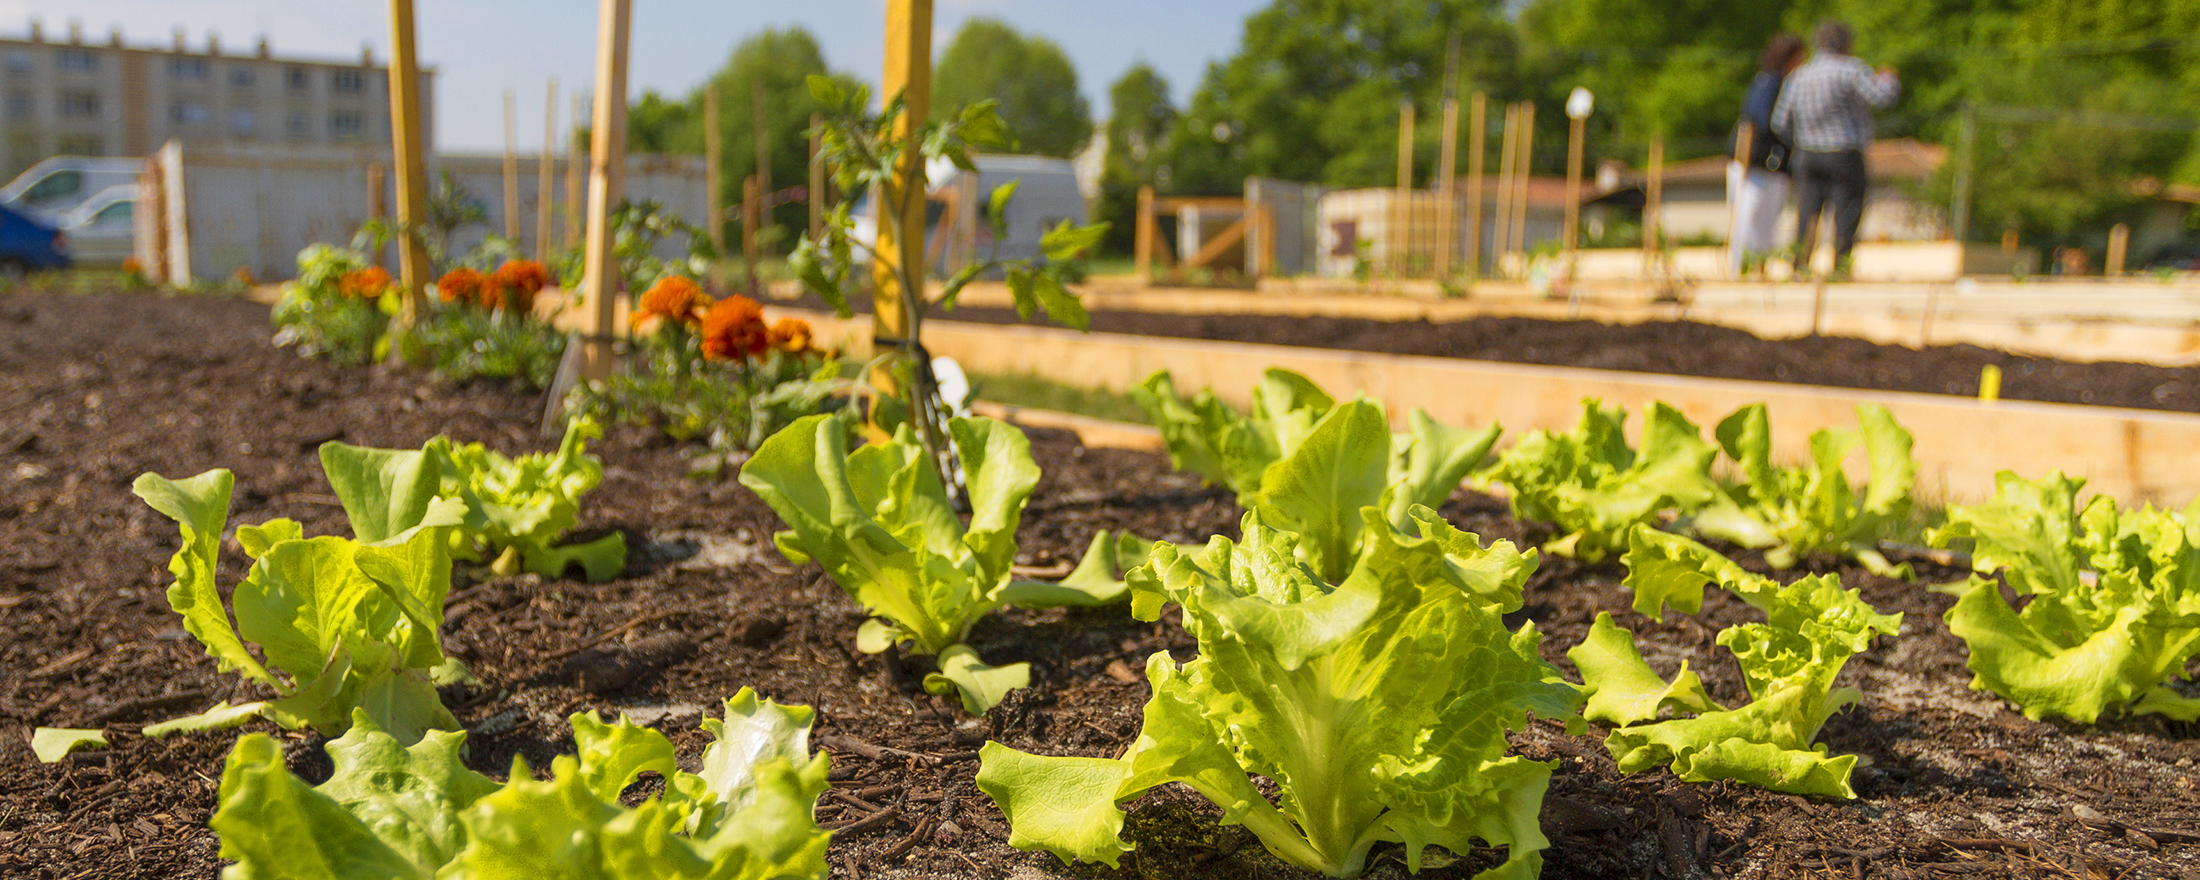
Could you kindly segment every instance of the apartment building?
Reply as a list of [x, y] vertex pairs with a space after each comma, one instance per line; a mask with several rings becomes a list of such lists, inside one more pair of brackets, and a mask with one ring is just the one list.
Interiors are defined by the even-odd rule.
[[[118, 29], [103, 43], [86, 43], [80, 27], [72, 24], [65, 39], [51, 42], [35, 20], [26, 39], [0, 39], [0, 181], [51, 155], [147, 156], [172, 139], [188, 145], [230, 145], [388, 148], [392, 136], [386, 64], [377, 63], [370, 48], [352, 62], [275, 57], [264, 38], [247, 54], [225, 54], [215, 37], [199, 47], [188, 47], [180, 29], [168, 48], [128, 45]], [[430, 122], [423, 141], [433, 149], [433, 70], [421, 71], [422, 117]]]

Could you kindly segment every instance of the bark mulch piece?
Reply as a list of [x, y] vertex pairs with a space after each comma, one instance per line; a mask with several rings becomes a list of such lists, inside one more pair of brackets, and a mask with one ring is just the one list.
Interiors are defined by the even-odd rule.
[[[226, 299], [11, 294], [0, 302], [0, 440], [0, 514], [0, 756], [13, 771], [0, 780], [0, 876], [35, 878], [214, 878], [221, 866], [208, 820], [233, 732], [144, 740], [140, 726], [253, 694], [214, 669], [163, 600], [176, 528], [128, 493], [131, 479], [149, 469], [175, 478], [223, 466], [239, 475], [233, 522], [295, 517], [313, 534], [344, 527], [313, 453], [321, 441], [414, 446], [439, 432], [513, 452], [551, 447], [533, 431], [541, 401], [491, 385], [451, 386], [380, 368], [341, 369], [271, 347], [264, 306]], [[524, 577], [466, 585], [451, 594], [445, 643], [482, 681], [443, 693], [470, 733], [470, 765], [500, 777], [518, 754], [538, 768], [572, 745], [567, 716], [580, 711], [625, 712], [668, 733], [686, 761], [700, 760], [699, 719], [742, 686], [819, 711], [814, 742], [833, 754], [832, 789], [820, 805], [836, 877], [1300, 878], [1187, 790], [1164, 787], [1132, 804], [1126, 832], [1141, 847], [1114, 870], [1011, 849], [1000, 812], [974, 788], [975, 751], [988, 738], [1044, 753], [1115, 756], [1136, 737], [1146, 689], [1132, 673], [1155, 650], [1187, 659], [1197, 649], [1172, 618], [1139, 624], [1116, 609], [1012, 611], [983, 622], [973, 640], [989, 662], [1031, 661], [1034, 685], [978, 719], [916, 689], [925, 661], [856, 653], [852, 636], [863, 615], [815, 566], [789, 566], [770, 546], [775, 516], [732, 479], [690, 480], [682, 451], [638, 430], [615, 430], [595, 447], [607, 464], [606, 484], [584, 502], [582, 529], [627, 534], [634, 561], [626, 576], [603, 584]], [[1963, 647], [1940, 622], [1948, 597], [1840, 567], [1876, 606], [1905, 614], [1904, 634], [1852, 660], [1844, 678], [1865, 690], [1864, 705], [1835, 717], [1822, 738], [1834, 751], [1864, 754], [1856, 802], [1824, 802], [1726, 784], [1684, 785], [1665, 771], [1619, 775], [1598, 738], [1539, 722], [1513, 738], [1520, 753], [1558, 763], [1545, 810], [1547, 877], [2200, 877], [2200, 746], [2193, 726], [2141, 720], [2088, 727], [2027, 721], [1991, 697], [1967, 690]], [[1020, 563], [1042, 567], [1074, 561], [1101, 527], [1183, 542], [1235, 532], [1239, 511], [1229, 494], [1170, 471], [1163, 456], [1083, 448], [1067, 433], [1031, 432], [1044, 476], [1020, 531]], [[1523, 614], [1545, 632], [1544, 655], [1560, 666], [1599, 610], [1612, 610], [1662, 673], [1687, 659], [1721, 700], [1742, 697], [1741, 678], [1711, 637], [1750, 610], [1713, 592], [1702, 615], [1653, 622], [1630, 613], [1619, 567], [1547, 559], [1530, 585]], [[117, 747], [42, 766], [26, 747], [31, 727], [104, 727]], [[1539, 539], [1495, 498], [1460, 491], [1443, 509], [1454, 522], [1492, 538]], [[278, 732], [298, 773], [316, 780], [330, 772], [316, 736]], [[1422, 876], [1467, 877], [1494, 857], [1471, 852]], [[1403, 877], [1401, 852], [1379, 847], [1370, 876]], [[224, 579], [240, 578], [246, 559], [232, 545], [223, 556]], [[1960, 573], [1926, 565], [1928, 580], [1954, 580]]]

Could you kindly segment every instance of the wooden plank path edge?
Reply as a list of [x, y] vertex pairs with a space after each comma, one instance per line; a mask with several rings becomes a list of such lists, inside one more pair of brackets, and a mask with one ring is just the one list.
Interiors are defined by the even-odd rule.
[[[1249, 406], [1249, 392], [1269, 366], [1298, 371], [1339, 397], [1359, 392], [1383, 401], [1397, 423], [1417, 406], [1444, 424], [1473, 427], [1495, 422], [1504, 426], [1503, 446], [1532, 429], [1566, 430], [1576, 424], [1584, 396], [1627, 408], [1631, 437], [1640, 430], [1642, 408], [1655, 399], [1677, 407], [1708, 434], [1716, 421], [1747, 403], [1766, 403], [1778, 459], [1798, 462], [1808, 455], [1808, 435], [1819, 428], [1853, 426], [1856, 403], [1883, 403], [1915, 438], [1919, 498], [1936, 503], [1973, 501], [1991, 495], [1995, 471], [2010, 470], [2032, 479], [2054, 469], [2089, 479], [2088, 488], [2131, 504], [2148, 501], [2181, 505], [2200, 495], [2200, 470], [2189, 463], [2200, 450], [2200, 414], [2015, 401], [1988, 403], [1962, 397], [1356, 352], [1110, 334], [1084, 334], [1052, 327], [980, 325], [932, 319], [925, 326], [925, 344], [934, 355], [951, 356], [973, 373], [1033, 375], [1076, 387], [1125, 389], [1159, 370], [1170, 370], [1182, 391], [1209, 388], [1236, 407]], [[768, 312], [809, 320], [820, 343], [864, 351], [871, 332], [867, 315], [843, 321], [829, 313], [773, 307]]]

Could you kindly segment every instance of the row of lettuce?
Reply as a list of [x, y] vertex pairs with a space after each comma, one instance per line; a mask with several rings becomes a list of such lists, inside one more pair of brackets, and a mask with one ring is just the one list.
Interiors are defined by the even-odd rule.
[[[1114, 865], [1124, 851], [1122, 803], [1168, 781], [1188, 784], [1289, 863], [1337, 877], [1360, 874], [1375, 843], [1399, 842], [1416, 869], [1426, 847], [1504, 846], [1505, 862], [1484, 876], [1535, 876], [1547, 844], [1536, 819], [1554, 765], [1508, 754], [1507, 734], [1538, 718], [1607, 728], [1606, 745], [1624, 772], [1670, 767], [1684, 780], [1737, 780], [1782, 791], [1849, 798], [1856, 759], [1814, 742], [1830, 716], [1862, 695], [1834, 684], [1848, 659], [1901, 627], [1828, 574], [1782, 582], [1750, 572], [1687, 533], [1765, 549], [1775, 566], [1830, 552], [1900, 575], [1875, 549], [1879, 528], [1907, 514], [1910, 438], [1879, 408], [1860, 409], [1858, 430], [1820, 432], [1804, 466], [1774, 466], [1764, 410], [1750, 407], [1719, 423], [1715, 447], [1672, 408], [1652, 406], [1639, 448], [1625, 443], [1620, 413], [1590, 403], [1575, 430], [1527, 435], [1477, 478], [1504, 484], [1520, 517], [1554, 524], [1543, 552], [1593, 559], [1617, 554], [1639, 614], [1699, 613], [1706, 587], [1721, 588], [1764, 615], [1717, 635], [1741, 670], [1749, 701], [1722, 706], [1687, 666], [1661, 677], [1607, 612], [1569, 653], [1579, 685], [1540, 658], [1535, 625], [1506, 626], [1541, 555], [1454, 529], [1435, 509], [1489, 456], [1499, 430], [1450, 428], [1416, 411], [1398, 433], [1375, 401], [1336, 401], [1299, 376], [1271, 372], [1240, 415], [1204, 394], [1186, 401], [1161, 375], [1144, 386], [1178, 465], [1232, 489], [1245, 509], [1239, 537], [1188, 547], [1101, 533], [1069, 576], [1049, 582], [1015, 576], [1015, 532], [1040, 475], [1024, 435], [1000, 421], [956, 418], [949, 427], [963, 493], [954, 493], [912, 432], [853, 447], [860, 425], [847, 413], [804, 416], [762, 442], [739, 474], [790, 526], [774, 539], [788, 559], [814, 561], [872, 616], [855, 636], [863, 652], [900, 647], [935, 659], [923, 686], [981, 714], [1031, 679], [1028, 664], [987, 664], [968, 642], [975, 622], [1000, 608], [1127, 603], [1133, 619], [1155, 621], [1173, 604], [1200, 651], [1188, 662], [1152, 655], [1142, 734], [1119, 758], [1048, 757], [987, 743], [976, 782], [1010, 819], [1013, 845]], [[232, 627], [214, 579], [233, 481], [222, 470], [179, 481], [145, 474], [137, 492], [181, 527], [169, 600], [219, 665], [278, 694], [145, 729], [151, 736], [260, 719], [331, 735], [337, 775], [316, 788], [289, 777], [272, 740], [248, 735], [232, 750], [214, 823], [227, 855], [254, 873], [285, 873], [308, 861], [321, 876], [475, 876], [546, 857], [620, 876], [824, 876], [824, 833], [811, 817], [826, 759], [807, 755], [807, 712], [736, 696], [698, 775], [679, 771], [661, 734], [575, 715], [576, 757], [559, 757], [547, 782], [519, 765], [501, 786], [458, 763], [459, 726], [434, 689], [465, 674], [437, 638], [455, 565], [612, 575], [617, 535], [567, 548], [555, 544], [602, 467], [580, 447], [594, 428], [577, 421], [556, 453], [512, 459], [438, 439], [415, 451], [324, 445], [321, 458], [354, 535], [309, 537], [287, 519], [235, 528], [252, 568], [231, 593]], [[2200, 522], [2191, 511], [2123, 510], [2104, 497], [2078, 505], [2079, 480], [2004, 478], [1992, 501], [1952, 508], [1935, 541], [1968, 540], [1975, 567], [1947, 621], [1970, 645], [1974, 685], [2011, 699], [2027, 713], [2093, 721], [2107, 711], [2200, 718], [2200, 703], [2168, 687], [2200, 649]], [[663, 794], [628, 808], [619, 795], [645, 770], [664, 776]], [[710, 306], [652, 301], [678, 334]], [[1851, 488], [1839, 466], [1857, 448], [1871, 458], [1871, 483]], [[64, 752], [98, 731], [41, 731], [49, 751]], [[1723, 451], [1737, 480], [1713, 477]]]

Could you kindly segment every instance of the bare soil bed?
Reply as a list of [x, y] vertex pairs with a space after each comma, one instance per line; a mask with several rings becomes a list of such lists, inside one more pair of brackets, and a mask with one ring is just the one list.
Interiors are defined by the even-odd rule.
[[[1095, 311], [1090, 331], [1399, 354], [1976, 397], [1983, 366], [2000, 367], [2003, 399], [2200, 412], [2200, 367], [2176, 368], [2129, 362], [2072, 362], [2022, 356], [1967, 344], [1911, 348], [1829, 335], [1769, 341], [1738, 329], [1691, 321], [1648, 321], [1631, 325], [1491, 316], [1441, 323], [1336, 317]], [[933, 314], [936, 319], [981, 323], [1017, 323], [1014, 310], [966, 307]], [[799, 300], [803, 307], [827, 309], [821, 300]]]
[[[535, 432], [540, 400], [491, 385], [449, 386], [385, 369], [342, 370], [271, 346], [264, 306], [224, 299], [18, 294], [0, 296], [0, 749], [0, 878], [214, 878], [222, 865], [207, 822], [232, 733], [145, 740], [138, 728], [224, 700], [252, 699], [185, 635], [163, 596], [176, 528], [129, 493], [130, 480], [148, 469], [175, 477], [226, 466], [239, 476], [232, 523], [294, 517], [313, 535], [344, 527], [313, 456], [320, 441], [411, 447], [438, 433], [515, 452], [548, 446]], [[469, 764], [500, 776], [519, 753], [539, 768], [573, 745], [566, 717], [581, 710], [625, 711], [669, 733], [688, 762], [700, 758], [699, 714], [742, 687], [819, 710], [814, 741], [833, 754], [833, 787], [818, 812], [826, 826], [851, 826], [830, 848], [835, 877], [1301, 878], [1187, 791], [1162, 789], [1130, 805], [1129, 833], [1140, 848], [1117, 869], [1060, 866], [1051, 855], [1010, 849], [999, 811], [973, 787], [976, 748], [987, 738], [1044, 753], [1114, 756], [1135, 738], [1146, 690], [1132, 671], [1157, 649], [1187, 658], [1196, 648], [1174, 621], [1134, 623], [1119, 609], [1009, 613], [981, 624], [975, 645], [990, 662], [1031, 661], [1035, 685], [975, 720], [914, 688], [917, 676], [852, 647], [862, 612], [813, 566], [790, 566], [769, 547], [775, 515], [737, 482], [690, 480], [681, 449], [624, 429], [598, 443], [608, 479], [583, 505], [583, 529], [624, 531], [635, 552], [627, 575], [605, 584], [523, 578], [474, 584], [452, 594], [445, 643], [483, 682], [443, 693], [472, 734]], [[1574, 736], [1545, 721], [1513, 738], [1519, 753], [1558, 763], [1542, 821], [1551, 840], [1544, 877], [2200, 877], [2200, 746], [2195, 725], [2117, 721], [2090, 728], [2027, 721], [1990, 696], [1968, 691], [1963, 647], [1940, 623], [1948, 597], [1844, 567], [1841, 576], [1882, 610], [1905, 613], [1903, 633], [1853, 660], [1844, 677], [1866, 693], [1863, 705], [1835, 717], [1823, 737], [1835, 751], [1866, 755], [1854, 802], [1818, 801], [1727, 784], [1685, 785], [1664, 771], [1619, 775], [1596, 735]], [[1171, 471], [1161, 456], [1080, 447], [1068, 434], [1032, 432], [1044, 476], [1019, 533], [1022, 562], [1041, 567], [1070, 561], [1100, 527], [1180, 542], [1234, 533], [1239, 512], [1229, 495]], [[1714, 590], [1702, 615], [1653, 623], [1630, 613], [1619, 568], [1548, 559], [1530, 585], [1523, 613], [1547, 634], [1543, 654], [1561, 667], [1599, 610], [1613, 611], [1663, 673], [1687, 659], [1722, 700], [1744, 699], [1739, 673], [1712, 636], [1752, 612]], [[1491, 497], [1459, 492], [1443, 511], [1466, 530], [1523, 543], [1544, 537]], [[31, 727], [104, 727], [117, 747], [42, 766], [26, 746]], [[294, 770], [312, 779], [329, 773], [315, 736], [283, 733]], [[1482, 852], [1422, 875], [1464, 878], [1491, 860]], [[1371, 876], [1403, 876], [1396, 847], [1380, 850]], [[224, 556], [225, 581], [241, 577], [244, 559], [233, 543]], [[1927, 581], [1955, 580], [1962, 573], [1925, 564]]]

